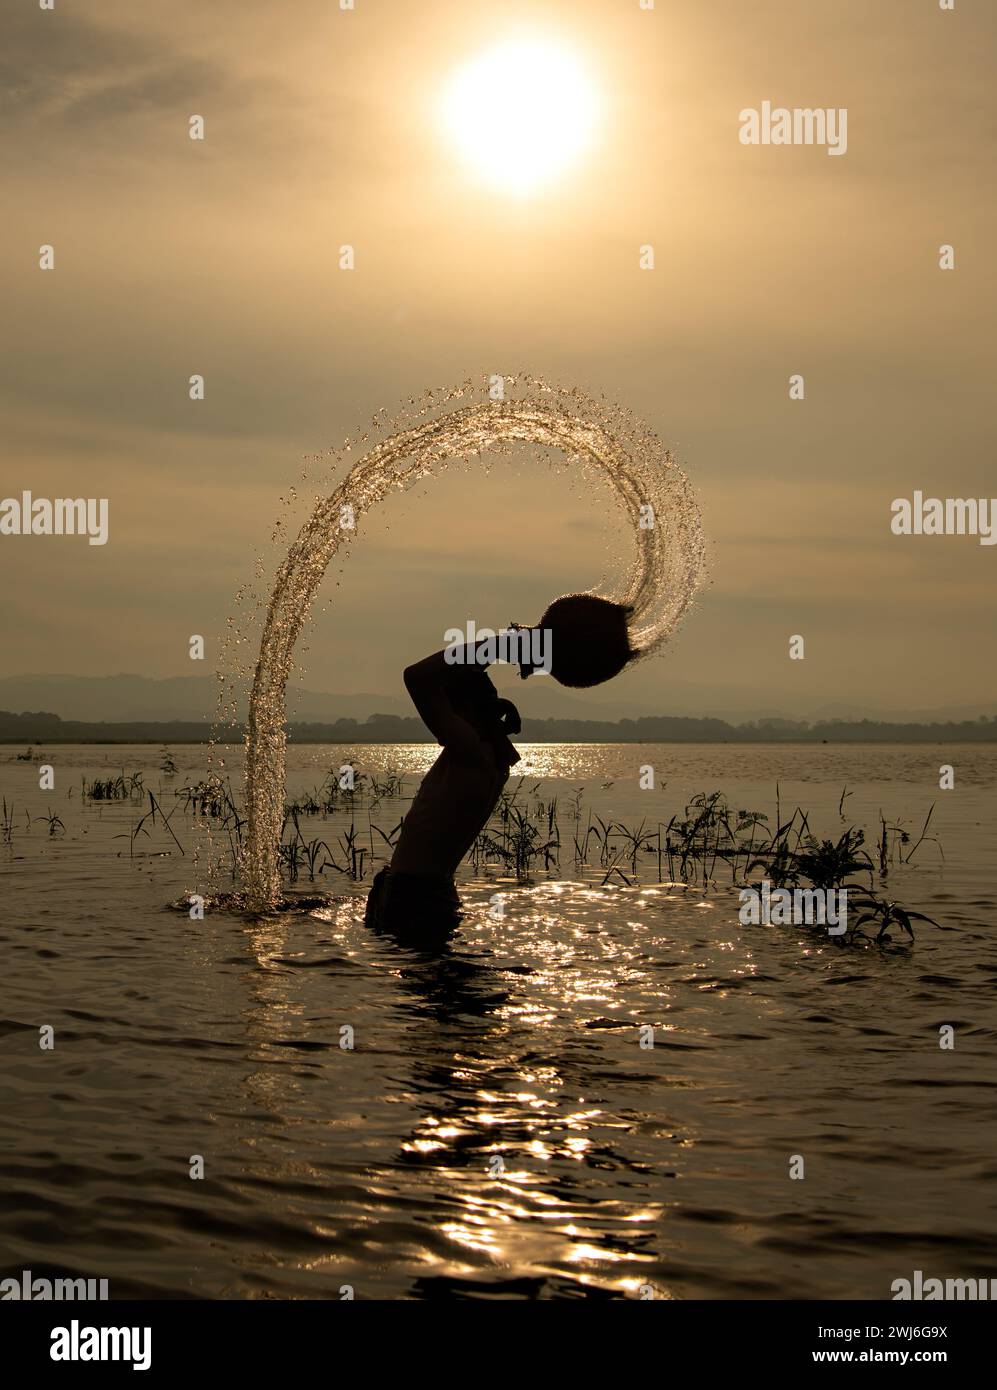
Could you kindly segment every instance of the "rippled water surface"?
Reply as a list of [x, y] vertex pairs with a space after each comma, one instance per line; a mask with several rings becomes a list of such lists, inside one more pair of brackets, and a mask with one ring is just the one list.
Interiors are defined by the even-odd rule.
[[[561, 865], [521, 886], [495, 867], [465, 875], [463, 928], [442, 956], [421, 955], [367, 934], [361, 920], [366, 886], [332, 870], [297, 889], [325, 894], [326, 905], [256, 920], [218, 911], [197, 922], [165, 905], [203, 883], [204, 835], [173, 793], [206, 772], [204, 748], [175, 748], [178, 776], [163, 777], [156, 749], [51, 748], [57, 789], [38, 791], [38, 766], [0, 750], [0, 792], [13, 809], [9, 845], [0, 845], [0, 1121], [3, 1136], [0, 1271], [72, 1272], [110, 1279], [112, 1295], [335, 1297], [349, 1284], [358, 1298], [636, 1296], [645, 1284], [662, 1297], [888, 1297], [895, 1277], [995, 1275], [995, 804], [997, 748], [628, 746], [525, 746], [522, 796], [559, 797]], [[776, 814], [776, 782], [782, 818], [801, 803], [818, 832], [839, 835], [841, 791], [848, 820], [875, 828], [880, 810], [918, 834], [933, 801], [933, 822], [911, 866], [891, 872], [888, 893], [938, 919], [944, 930], [922, 926], [912, 947], [840, 949], [819, 928], [741, 927], [728, 874], [710, 891], [659, 881], [656, 855], [643, 855], [633, 887], [574, 862], [571, 844], [595, 816], [657, 827], [697, 791], [724, 788], [733, 805]], [[385, 848], [371, 824], [391, 833], [434, 752], [428, 746], [290, 749], [288, 791], [295, 796], [350, 758], [363, 770], [403, 772], [404, 793], [354, 812], [354, 825], [379, 862]], [[81, 805], [80, 777], [113, 776], [138, 769], [168, 812], [184, 855], [159, 820], [134, 833], [149, 802]], [[302, 833], [336, 844], [350, 817], [310, 818]], [[939, 764], [955, 763], [956, 790], [938, 791]], [[639, 790], [638, 768], [655, 767], [656, 791]], [[939, 1048], [941, 1025], [955, 1026], [955, 1050]], [[189, 1177], [191, 1155], [204, 1157], [204, 1180]], [[54, 1049], [38, 1047], [43, 1025], [55, 1028]], [[803, 1157], [805, 1178], [789, 1178], [792, 1156]], [[238, 788], [239, 751], [226, 754]]]

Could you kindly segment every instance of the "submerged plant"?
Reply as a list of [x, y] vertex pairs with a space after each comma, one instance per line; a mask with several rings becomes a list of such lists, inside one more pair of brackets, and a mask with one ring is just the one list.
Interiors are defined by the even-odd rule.
[[98, 801], [140, 799], [145, 795], [142, 775], [139, 771], [126, 776], [123, 771], [117, 778], [97, 779], [89, 783], [83, 777], [82, 782], [82, 793], [85, 800]]
[[[718, 871], [726, 867], [733, 887], [760, 870], [771, 887], [830, 892], [848, 890], [848, 934], [832, 938], [838, 945], [861, 941], [872, 931], [876, 942], [889, 942], [892, 927], [913, 938], [913, 922], [937, 922], [891, 899], [876, 898], [872, 885], [876, 869], [908, 864], [926, 841], [941, 846], [931, 832], [933, 805], [915, 841], [900, 822], [880, 816], [881, 832], [871, 855], [862, 828], [850, 825], [836, 838], [819, 838], [811, 832], [807, 813], [797, 806], [787, 820], [781, 821], [778, 788], [774, 831], [764, 812], [743, 808], [733, 810], [721, 791], [701, 792], [667, 822], [628, 824], [589, 812], [586, 828], [581, 827], [582, 785], [568, 799], [568, 816], [576, 822], [571, 840], [575, 865], [599, 868], [602, 882], [633, 886], [656, 867], [657, 881], [696, 883], [705, 889], [717, 884]], [[391, 858], [404, 823], [404, 815], [387, 831], [374, 822], [371, 812], [380, 799], [401, 795], [403, 779], [394, 771], [370, 776], [352, 771], [346, 787], [332, 769], [323, 784], [286, 805], [278, 856], [282, 873], [293, 882], [304, 872], [312, 882], [330, 871], [361, 883], [374, 863]], [[548, 872], [560, 866], [559, 798], [540, 795], [543, 783], [528, 784], [522, 775], [502, 793], [491, 819], [469, 850], [468, 861], [476, 871], [500, 864], [524, 881], [537, 869]], [[230, 784], [213, 775], [175, 791], [177, 806], [167, 815], [153, 793], [143, 791], [141, 773], [83, 782], [84, 805], [148, 795], [149, 809], [129, 834], [133, 856], [137, 839], [161, 824], [182, 855], [185, 851], [170, 822], [177, 809], [200, 816], [227, 834], [233, 880], [244, 870], [244, 817], [234, 799]], [[351, 822], [336, 839], [305, 836], [302, 826], [305, 817], [346, 812]], [[15, 810], [2, 801], [1, 842], [11, 844]], [[354, 813], [364, 798], [368, 832], [362, 845]], [[51, 812], [42, 817], [52, 837], [65, 830], [61, 818]], [[838, 803], [839, 815], [849, 794], [845, 788]]]
[[346, 867], [340, 872], [346, 872], [353, 880], [361, 880], [364, 876], [364, 869], [365, 859], [368, 853], [367, 849], [359, 847], [357, 832], [352, 820], [349, 828], [339, 838], [339, 844], [346, 857]]
[[[862, 927], [868, 924], [876, 926], [875, 942], [880, 943], [890, 943], [889, 927], [895, 923], [914, 941], [914, 933], [911, 925], [912, 921], [926, 922], [942, 929], [939, 923], [926, 915], [906, 908], [894, 901], [878, 899], [870, 892], [866, 892], [857, 902], [862, 915], [848, 928], [847, 937], [849, 943], [857, 937], [865, 938]], [[849, 906], [854, 901], [850, 895]]]
[[758, 867], [764, 868], [769, 879], [779, 887], [798, 883], [805, 878], [816, 888], [826, 890], [842, 887], [850, 874], [873, 871], [872, 859], [862, 847], [865, 837], [861, 829], [851, 827], [835, 842], [827, 839], [819, 841], [810, 834], [801, 839], [794, 850], [785, 838], [774, 842], [774, 849], [761, 853], [747, 867], [746, 873]]
[[613, 832], [624, 840], [623, 853], [630, 861], [632, 873], [637, 874], [637, 855], [642, 852], [653, 852], [655, 848], [655, 835], [645, 829], [645, 822], [643, 819], [635, 829], [631, 829], [619, 822], [614, 824], [611, 828]]
[[520, 880], [528, 877], [535, 860], [542, 858], [546, 869], [558, 863], [560, 840], [556, 830], [556, 821], [551, 818], [546, 839], [540, 828], [530, 817], [527, 811], [510, 801], [501, 811], [498, 831], [485, 830], [478, 837], [479, 848], [486, 858], [496, 859], [513, 869]]
[[50, 837], [54, 837], [59, 832], [65, 833], [65, 826], [60, 817], [49, 808], [46, 815], [36, 817], [35, 820], [45, 822], [48, 826], [49, 833]]

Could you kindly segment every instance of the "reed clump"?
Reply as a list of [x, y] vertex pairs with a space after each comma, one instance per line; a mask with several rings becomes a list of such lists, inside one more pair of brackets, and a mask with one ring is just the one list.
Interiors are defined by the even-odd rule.
[[82, 778], [82, 793], [84, 801], [89, 802], [105, 801], [140, 800], [144, 799], [144, 788], [142, 772], [137, 772], [127, 775], [123, 771], [116, 778], [96, 779], [90, 782]]

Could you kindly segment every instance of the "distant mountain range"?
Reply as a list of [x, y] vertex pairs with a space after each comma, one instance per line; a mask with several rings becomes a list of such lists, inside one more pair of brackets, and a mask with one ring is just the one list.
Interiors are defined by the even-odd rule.
[[[0, 677], [0, 708], [12, 711], [46, 710], [69, 720], [119, 722], [177, 721], [211, 723], [215, 716], [216, 682], [210, 675], [154, 679], [133, 674], [93, 677], [60, 674]], [[372, 713], [411, 715], [414, 708], [403, 690], [395, 694], [362, 693], [336, 694], [291, 688], [288, 693], [288, 717], [294, 720], [332, 722], [340, 718], [365, 719]], [[573, 699], [548, 680], [546, 687], [517, 687], [514, 693], [520, 709], [540, 717], [584, 715], [593, 709], [609, 718], [630, 710]], [[245, 700], [241, 702], [240, 715], [245, 716]]]
[[[758, 708], [753, 695], [733, 692], [718, 700], [715, 690], [668, 676], [666, 699], [615, 701], [599, 694], [566, 692], [547, 678], [535, 678], [508, 691], [526, 720], [584, 720], [601, 722], [666, 716], [721, 720], [733, 724], [768, 719], [823, 721], [871, 719], [884, 722], [922, 723], [971, 721], [997, 713], [997, 701], [991, 699], [974, 706], [948, 706], [940, 708], [910, 708], [801, 700], [793, 711], [776, 707]], [[159, 679], [128, 673], [109, 676], [81, 676], [69, 674], [11, 676], [0, 678], [0, 711], [48, 711], [67, 721], [140, 724], [176, 722], [211, 725], [215, 712], [216, 684], [210, 674]], [[337, 694], [296, 689], [288, 693], [288, 720], [329, 725], [343, 718], [363, 722], [374, 714], [412, 716], [412, 706], [403, 692], [388, 695], [377, 693]]]

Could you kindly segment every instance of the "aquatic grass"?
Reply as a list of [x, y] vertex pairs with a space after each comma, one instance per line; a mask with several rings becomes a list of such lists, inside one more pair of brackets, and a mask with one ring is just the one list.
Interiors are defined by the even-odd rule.
[[637, 855], [643, 852], [650, 853], [654, 851], [655, 834], [645, 830], [645, 823], [643, 819], [635, 829], [630, 829], [621, 822], [614, 823], [612, 827], [613, 833], [618, 835], [624, 840], [623, 855], [629, 859], [632, 872], [636, 875], [637, 869]]
[[611, 846], [609, 841], [611, 822], [607, 824], [597, 814], [594, 818], [598, 826], [598, 831], [590, 825], [590, 830], [594, 835], [600, 847], [600, 863], [604, 865], [608, 863], [611, 853]]
[[[176, 807], [167, 815], [153, 793], [148, 791], [150, 809], [137, 822], [127, 834], [130, 842], [129, 857], [135, 858], [135, 843], [140, 834], [151, 839], [145, 822], [151, 821], [154, 827], [158, 826], [160, 820], [179, 850], [181, 855], [185, 857], [185, 850], [172, 828], [170, 819], [177, 809]], [[125, 838], [127, 833], [123, 832], [111, 838]], [[167, 854], [172, 852], [167, 850]]]
[[339, 838], [338, 842], [346, 858], [346, 868], [339, 871], [348, 873], [349, 877], [356, 881], [362, 880], [364, 876], [364, 864], [368, 851], [358, 845], [356, 828], [352, 820], [349, 827]]
[[50, 837], [54, 837], [59, 833], [65, 833], [65, 826], [60, 817], [49, 808], [46, 815], [35, 817], [36, 822], [43, 822], [47, 824]]
[[[326, 842], [317, 838], [303, 843], [303, 854], [308, 868], [310, 881], [314, 881], [317, 871], [322, 873], [331, 859], [331, 852]], [[324, 852], [327, 857], [326, 861], [319, 865], [318, 860], [320, 852]]]
[[145, 816], [129, 831], [116, 834], [112, 838], [129, 838], [129, 858], [133, 860], [135, 852], [135, 842], [140, 833], [149, 838], [149, 832], [145, 829], [143, 824]]
[[759, 867], [764, 870], [769, 881], [777, 887], [795, 886], [804, 878], [814, 887], [825, 890], [841, 887], [851, 873], [873, 872], [873, 861], [863, 847], [865, 836], [863, 830], [851, 826], [836, 842], [827, 839], [819, 841], [811, 835], [799, 837], [795, 848], [790, 848], [787, 837], [775, 841], [771, 849], [762, 851], [746, 868], [746, 874]]
[[370, 780], [370, 796], [373, 802], [399, 796], [403, 793], [404, 783], [402, 777], [394, 772], [386, 772], [382, 781], [371, 775]]
[[[797, 805], [783, 821], [781, 790], [776, 783], [776, 816], [773, 829], [765, 811], [732, 807], [721, 791], [700, 791], [667, 821], [630, 823], [598, 815], [583, 806], [584, 787], [574, 788], [566, 811], [575, 828], [569, 840], [576, 867], [601, 870], [601, 883], [634, 886], [649, 877], [710, 890], [724, 880], [737, 887], [759, 872], [775, 888], [848, 889], [854, 906], [847, 936], [831, 938], [837, 945], [859, 943], [873, 930], [875, 942], [889, 942], [891, 927], [912, 935], [912, 923], [935, 920], [873, 893], [876, 871], [883, 882], [893, 865], [908, 865], [927, 843], [944, 853], [933, 831], [933, 803], [915, 839], [900, 820], [890, 822], [881, 814], [877, 844], [867, 847], [863, 828], [847, 825], [835, 839], [812, 834], [807, 811]], [[361, 883], [373, 864], [389, 861], [404, 824], [404, 815], [388, 830], [375, 823], [372, 812], [381, 800], [402, 794], [403, 781], [399, 773], [357, 774], [352, 789], [341, 788], [333, 771], [322, 784], [286, 805], [280, 844], [280, 872], [292, 882], [305, 873], [312, 882], [330, 871]], [[524, 774], [504, 790], [489, 821], [471, 847], [466, 860], [475, 871], [501, 865], [523, 882], [538, 870], [549, 873], [559, 868], [562, 843], [559, 818], [564, 809], [557, 796], [541, 796], [542, 782], [528, 783]], [[146, 791], [150, 808], [130, 832], [132, 856], [138, 839], [161, 822], [181, 853], [185, 851], [170, 822], [177, 808], [200, 815], [228, 835], [229, 868], [235, 881], [243, 868], [243, 830], [247, 823], [228, 784], [213, 776], [174, 791], [178, 806], [167, 815], [153, 793]], [[141, 787], [141, 775], [82, 782], [86, 805], [135, 797]], [[351, 817], [332, 851], [329, 839], [304, 835], [306, 818], [345, 813]], [[14, 810], [3, 800], [2, 840], [10, 845], [14, 829]], [[366, 835], [361, 846], [356, 811], [366, 809]], [[41, 819], [57, 835], [61, 819]], [[838, 804], [839, 816], [850, 793], [844, 786]]]
[[[309, 881], [315, 881], [316, 874], [320, 874], [331, 864], [336, 867], [332, 857], [332, 852], [326, 841], [316, 838], [306, 841], [301, 832], [298, 811], [290, 808], [285, 816], [284, 830], [289, 820], [293, 826], [295, 836], [288, 842], [281, 841], [281, 859], [292, 882], [297, 879], [302, 864], [307, 868]], [[324, 856], [323, 863], [318, 861]]]
[[403, 819], [399, 820], [396, 826], [390, 831], [386, 832], [377, 825], [372, 822], [368, 816], [369, 829], [371, 836], [371, 855], [373, 858], [373, 844], [372, 835], [376, 832], [384, 841], [387, 848], [393, 850], [395, 846], [403, 824]]
[[147, 819], [151, 819], [154, 826], [158, 824], [157, 817], [161, 819], [164, 827], [171, 837], [179, 850], [181, 855], [185, 856], [185, 851], [170, 823], [171, 816], [179, 809], [175, 806], [168, 816], [150, 789], [148, 793], [150, 809], [138, 824], [140, 829]]
[[96, 779], [88, 783], [85, 777], [81, 777], [83, 799], [89, 801], [102, 801], [143, 799], [145, 791], [141, 772], [136, 772], [126, 776], [123, 770], [117, 778]]
[[[819, 839], [810, 832], [808, 813], [797, 806], [788, 820], [781, 823], [781, 798], [777, 789], [777, 828], [767, 837], [755, 838], [768, 820], [762, 812], [739, 810], [733, 822], [725, 800], [720, 793], [702, 793], [690, 800], [684, 817], [674, 816], [665, 827], [664, 856], [667, 860], [670, 879], [674, 881], [676, 866], [683, 882], [713, 883], [717, 861], [729, 864], [733, 885], [759, 868], [775, 888], [794, 888], [804, 883], [821, 890], [848, 890], [850, 903], [860, 912], [844, 936], [831, 938], [838, 944], [853, 944], [866, 938], [864, 926], [875, 925], [878, 944], [890, 942], [889, 926], [897, 925], [913, 939], [912, 922], [921, 921], [938, 926], [934, 919], [909, 909], [894, 900], [877, 898], [870, 886], [877, 866], [865, 846], [865, 831], [858, 826], [847, 827], [838, 839]], [[918, 839], [905, 855], [902, 850], [911, 840], [901, 822], [891, 826], [880, 816], [882, 831], [878, 847], [880, 877], [885, 881], [887, 870], [895, 858], [906, 866], [922, 843], [933, 842], [943, 854], [939, 841], [928, 833], [935, 805], [931, 806]], [[636, 874], [637, 853], [650, 847], [650, 835], [641, 846], [631, 842], [631, 869]], [[662, 853], [660, 824], [658, 828], [658, 877], [661, 882]], [[852, 881], [855, 874], [868, 875], [869, 884]], [[603, 879], [604, 883], [619, 869], [614, 865]], [[839, 801], [839, 812], [848, 793], [845, 788]], [[743, 876], [739, 877], [739, 865], [743, 863]]]
[[503, 807], [494, 833], [488, 828], [479, 835], [478, 842], [486, 860], [491, 857], [514, 869], [518, 880], [523, 880], [529, 877], [535, 861], [542, 858], [546, 870], [557, 865], [560, 846], [560, 839], [553, 821], [554, 833], [549, 831], [546, 840], [540, 828], [530, 817], [528, 811], [511, 802]]
[[211, 819], [220, 819], [235, 812], [237, 814], [230, 790], [217, 776], [213, 775], [201, 782], [177, 789], [174, 794], [178, 799], [182, 798], [185, 811], [192, 811], [197, 815]]
[[[672, 816], [666, 827], [666, 851], [671, 866], [678, 859], [680, 877], [685, 881], [702, 878], [704, 886], [713, 880], [718, 858], [729, 862], [729, 855], [738, 848], [728, 803], [722, 793], [700, 793], [690, 799], [683, 816]], [[749, 813], [752, 828], [763, 819], [761, 813]]]
[[589, 845], [593, 835], [600, 847], [600, 858], [602, 853], [603, 835], [592, 823], [591, 811], [583, 840], [579, 841], [577, 834], [574, 838], [575, 856], [575, 863], [580, 866], [588, 864]]
[[935, 844], [943, 861], [944, 853], [940, 842], [936, 836], [927, 836], [927, 831], [931, 821], [935, 807], [933, 802], [927, 814], [920, 836], [906, 856], [904, 863], [909, 865], [914, 855], [923, 843], [927, 842]]
[[938, 850], [940, 857], [944, 862], [944, 853], [940, 841], [935, 837], [927, 834], [934, 813], [935, 803], [931, 804], [919, 836], [908, 851], [904, 853], [905, 847], [911, 843], [912, 836], [905, 826], [903, 820], [888, 823], [880, 810], [880, 823], [881, 829], [878, 844], [878, 854], [880, 874], [885, 878], [893, 864], [908, 865], [923, 843], [933, 843]]
[[285, 814], [293, 812], [299, 815], [312, 815], [327, 814], [331, 808], [327, 800], [319, 801], [317, 792], [314, 788], [311, 792], [304, 794], [285, 806]]
[[279, 862], [288, 875], [289, 881], [293, 882], [297, 880], [300, 857], [300, 847], [298, 839], [290, 842], [281, 842], [279, 849]]
[[[849, 926], [845, 938], [846, 944], [852, 944], [859, 939], [868, 939], [862, 929], [866, 924], [874, 924], [878, 927], [874, 939], [877, 944], [890, 943], [889, 926], [896, 924], [914, 941], [914, 933], [911, 925], [912, 921], [926, 922], [946, 931], [938, 922], [924, 914], [906, 908], [895, 901], [877, 898], [870, 890], [859, 890], [863, 894], [858, 900], [858, 907], [862, 915]], [[851, 909], [854, 900], [850, 897], [849, 904]]]

